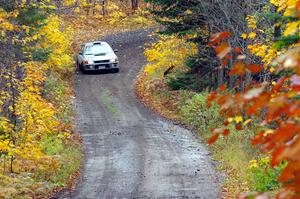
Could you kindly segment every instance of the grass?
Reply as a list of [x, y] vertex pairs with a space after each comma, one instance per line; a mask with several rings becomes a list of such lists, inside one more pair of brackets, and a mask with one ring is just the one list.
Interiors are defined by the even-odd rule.
[[[0, 198], [47, 198], [47, 195], [56, 187], [63, 187], [68, 185], [73, 174], [74, 174], [78, 171], [82, 164], [82, 154], [81, 147], [74, 140], [70, 140], [69, 143], [63, 143], [57, 136], [49, 135], [41, 144], [45, 150], [46, 156], [43, 156], [39, 162], [36, 162], [17, 160], [14, 165], [15, 173], [9, 175], [8, 173], [0, 174]], [[25, 171], [24, 168], [28, 168]]]
[[[229, 125], [228, 127], [231, 131], [231, 135], [220, 137], [216, 143], [210, 146], [213, 155], [212, 158], [220, 162], [223, 170], [228, 171], [229, 180], [224, 188], [230, 189], [226, 197], [230, 198], [234, 197], [241, 192], [248, 191], [248, 186], [249, 182], [247, 180], [249, 169], [249, 162], [255, 158], [258, 154], [258, 150], [252, 146], [250, 137], [252, 137], [254, 131], [252, 126], [241, 131], [237, 131], [234, 127]], [[209, 109], [206, 108], [206, 100], [209, 94], [208, 92], [194, 93], [187, 91], [180, 91], [183, 93], [180, 98], [181, 102], [179, 108], [179, 113], [181, 120], [186, 124], [193, 127], [201, 139], [205, 142], [212, 136], [210, 129], [215, 128], [222, 127], [224, 119], [219, 114], [219, 107], [215, 104]], [[239, 181], [239, 186], [237, 186], [236, 181]]]
[[53, 72], [52, 72], [50, 73], [49, 73], [46, 80], [44, 84], [44, 88], [42, 91], [42, 95], [47, 99], [56, 105], [57, 110], [58, 108], [57, 116], [60, 120], [61, 121], [66, 124], [70, 124], [74, 121], [72, 121], [73, 110], [72, 103], [70, 99], [70, 97], [72, 94], [72, 90], [70, 86], [71, 85], [68, 85], [67, 81], [71, 81], [69, 79], [65, 80], [64, 79], [60, 77], [60, 75]]
[[[81, 166], [82, 164], [82, 153], [81, 148], [77, 143], [73, 143], [72, 141], [67, 143], [63, 143], [62, 140], [52, 135], [48, 135], [46, 139], [43, 141], [42, 145], [46, 154], [47, 155], [57, 157], [59, 161], [59, 166], [55, 172], [55, 175], [51, 175], [49, 179], [48, 180], [56, 185], [61, 186], [65, 186], [68, 182], [70, 175], [77, 171]], [[37, 176], [37, 179], [44, 179], [49, 175], [47, 172], [43, 171]]]
[[102, 96], [102, 99], [104, 104], [108, 110], [112, 115], [115, 119], [116, 116], [117, 118], [118, 112], [116, 108], [111, 102], [111, 97], [109, 93], [107, 92], [109, 91], [105, 91]]
[[[80, 144], [76, 139], [76, 135], [71, 136], [70, 139], [62, 139], [52, 134], [48, 134], [41, 144], [44, 150], [45, 154], [54, 157], [58, 157], [59, 165], [56, 170], [54, 175], [50, 175], [52, 176], [48, 180], [59, 186], [64, 186], [67, 184], [70, 177], [73, 173], [79, 170], [82, 164], [82, 152]], [[53, 73], [49, 73], [47, 77], [44, 87], [43, 93], [45, 97], [53, 102], [59, 110], [57, 116], [72, 132], [73, 114], [73, 109], [71, 100], [70, 96], [72, 95], [71, 89], [69, 84], [58, 75]], [[48, 174], [42, 172], [39, 177]]]

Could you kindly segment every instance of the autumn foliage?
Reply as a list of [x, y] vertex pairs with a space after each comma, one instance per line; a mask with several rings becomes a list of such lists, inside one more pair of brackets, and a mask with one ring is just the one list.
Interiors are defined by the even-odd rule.
[[[230, 76], [236, 76], [238, 80], [234, 89], [234, 94], [228, 93], [226, 85], [220, 86], [217, 92], [212, 92], [208, 99], [207, 105], [209, 108], [214, 101], [221, 106], [221, 114], [225, 116], [224, 128], [218, 128], [212, 129], [213, 135], [209, 141], [210, 144], [214, 143], [220, 136], [228, 136], [230, 133], [228, 125], [233, 124], [237, 130], [241, 130], [245, 128], [252, 122], [257, 126], [257, 135], [253, 138], [252, 143], [260, 148], [263, 153], [271, 156], [270, 166], [274, 167], [284, 162], [288, 165], [282, 171], [278, 180], [283, 184], [283, 188], [277, 196], [279, 198], [300, 198], [300, 123], [299, 119], [300, 113], [300, 103], [299, 99], [300, 89], [300, 55], [299, 44], [297, 41], [292, 44], [288, 44], [286, 48], [279, 51], [274, 43], [269, 42], [269, 47], [262, 50], [256, 51], [254, 46], [250, 46], [250, 50], [254, 53], [260, 53], [259, 56], [266, 61], [263, 65], [244, 62], [245, 56], [242, 51], [231, 46], [227, 39], [232, 35], [227, 32], [214, 34], [211, 38], [210, 45], [213, 46], [221, 63], [221, 67], [225, 67], [230, 61], [234, 62], [233, 66], [229, 73]], [[289, 17], [299, 20], [288, 21], [285, 25], [285, 35], [299, 34], [299, 26], [300, 16], [299, 12], [300, 6], [300, 1], [270, 1], [278, 7], [278, 12], [283, 12], [285, 17]], [[276, 78], [269, 80], [260, 81], [253, 79], [244, 89], [238, 86], [244, 81], [247, 74], [256, 74], [270, 69]], [[261, 198], [269, 198], [265, 193]], [[263, 44], [256, 44], [257, 49]]]

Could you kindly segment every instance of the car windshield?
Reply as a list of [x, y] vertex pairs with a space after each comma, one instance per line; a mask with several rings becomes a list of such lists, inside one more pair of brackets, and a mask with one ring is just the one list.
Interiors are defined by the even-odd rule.
[[94, 45], [88, 46], [86, 47], [85, 52], [84, 54], [87, 55], [105, 54], [113, 53], [113, 51], [111, 47], [107, 44], [103, 44], [99, 45]]

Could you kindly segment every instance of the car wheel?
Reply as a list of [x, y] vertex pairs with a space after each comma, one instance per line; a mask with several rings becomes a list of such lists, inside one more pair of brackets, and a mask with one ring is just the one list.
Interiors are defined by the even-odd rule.
[[113, 72], [118, 73], [119, 72], [119, 68], [113, 70], [115, 71]]
[[80, 69], [83, 74], [87, 73], [86, 72], [86, 71], [83, 66], [83, 64], [79, 65], [81, 66]]
[[78, 61], [76, 61], [76, 70], [79, 71], [80, 71], [80, 69]]

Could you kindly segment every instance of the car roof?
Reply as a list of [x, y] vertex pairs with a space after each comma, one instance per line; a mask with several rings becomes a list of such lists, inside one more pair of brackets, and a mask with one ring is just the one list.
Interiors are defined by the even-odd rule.
[[93, 41], [91, 42], [87, 42], [85, 45], [85, 46], [98, 45], [100, 44], [101, 46], [103, 44], [108, 45], [108, 43], [103, 41]]

